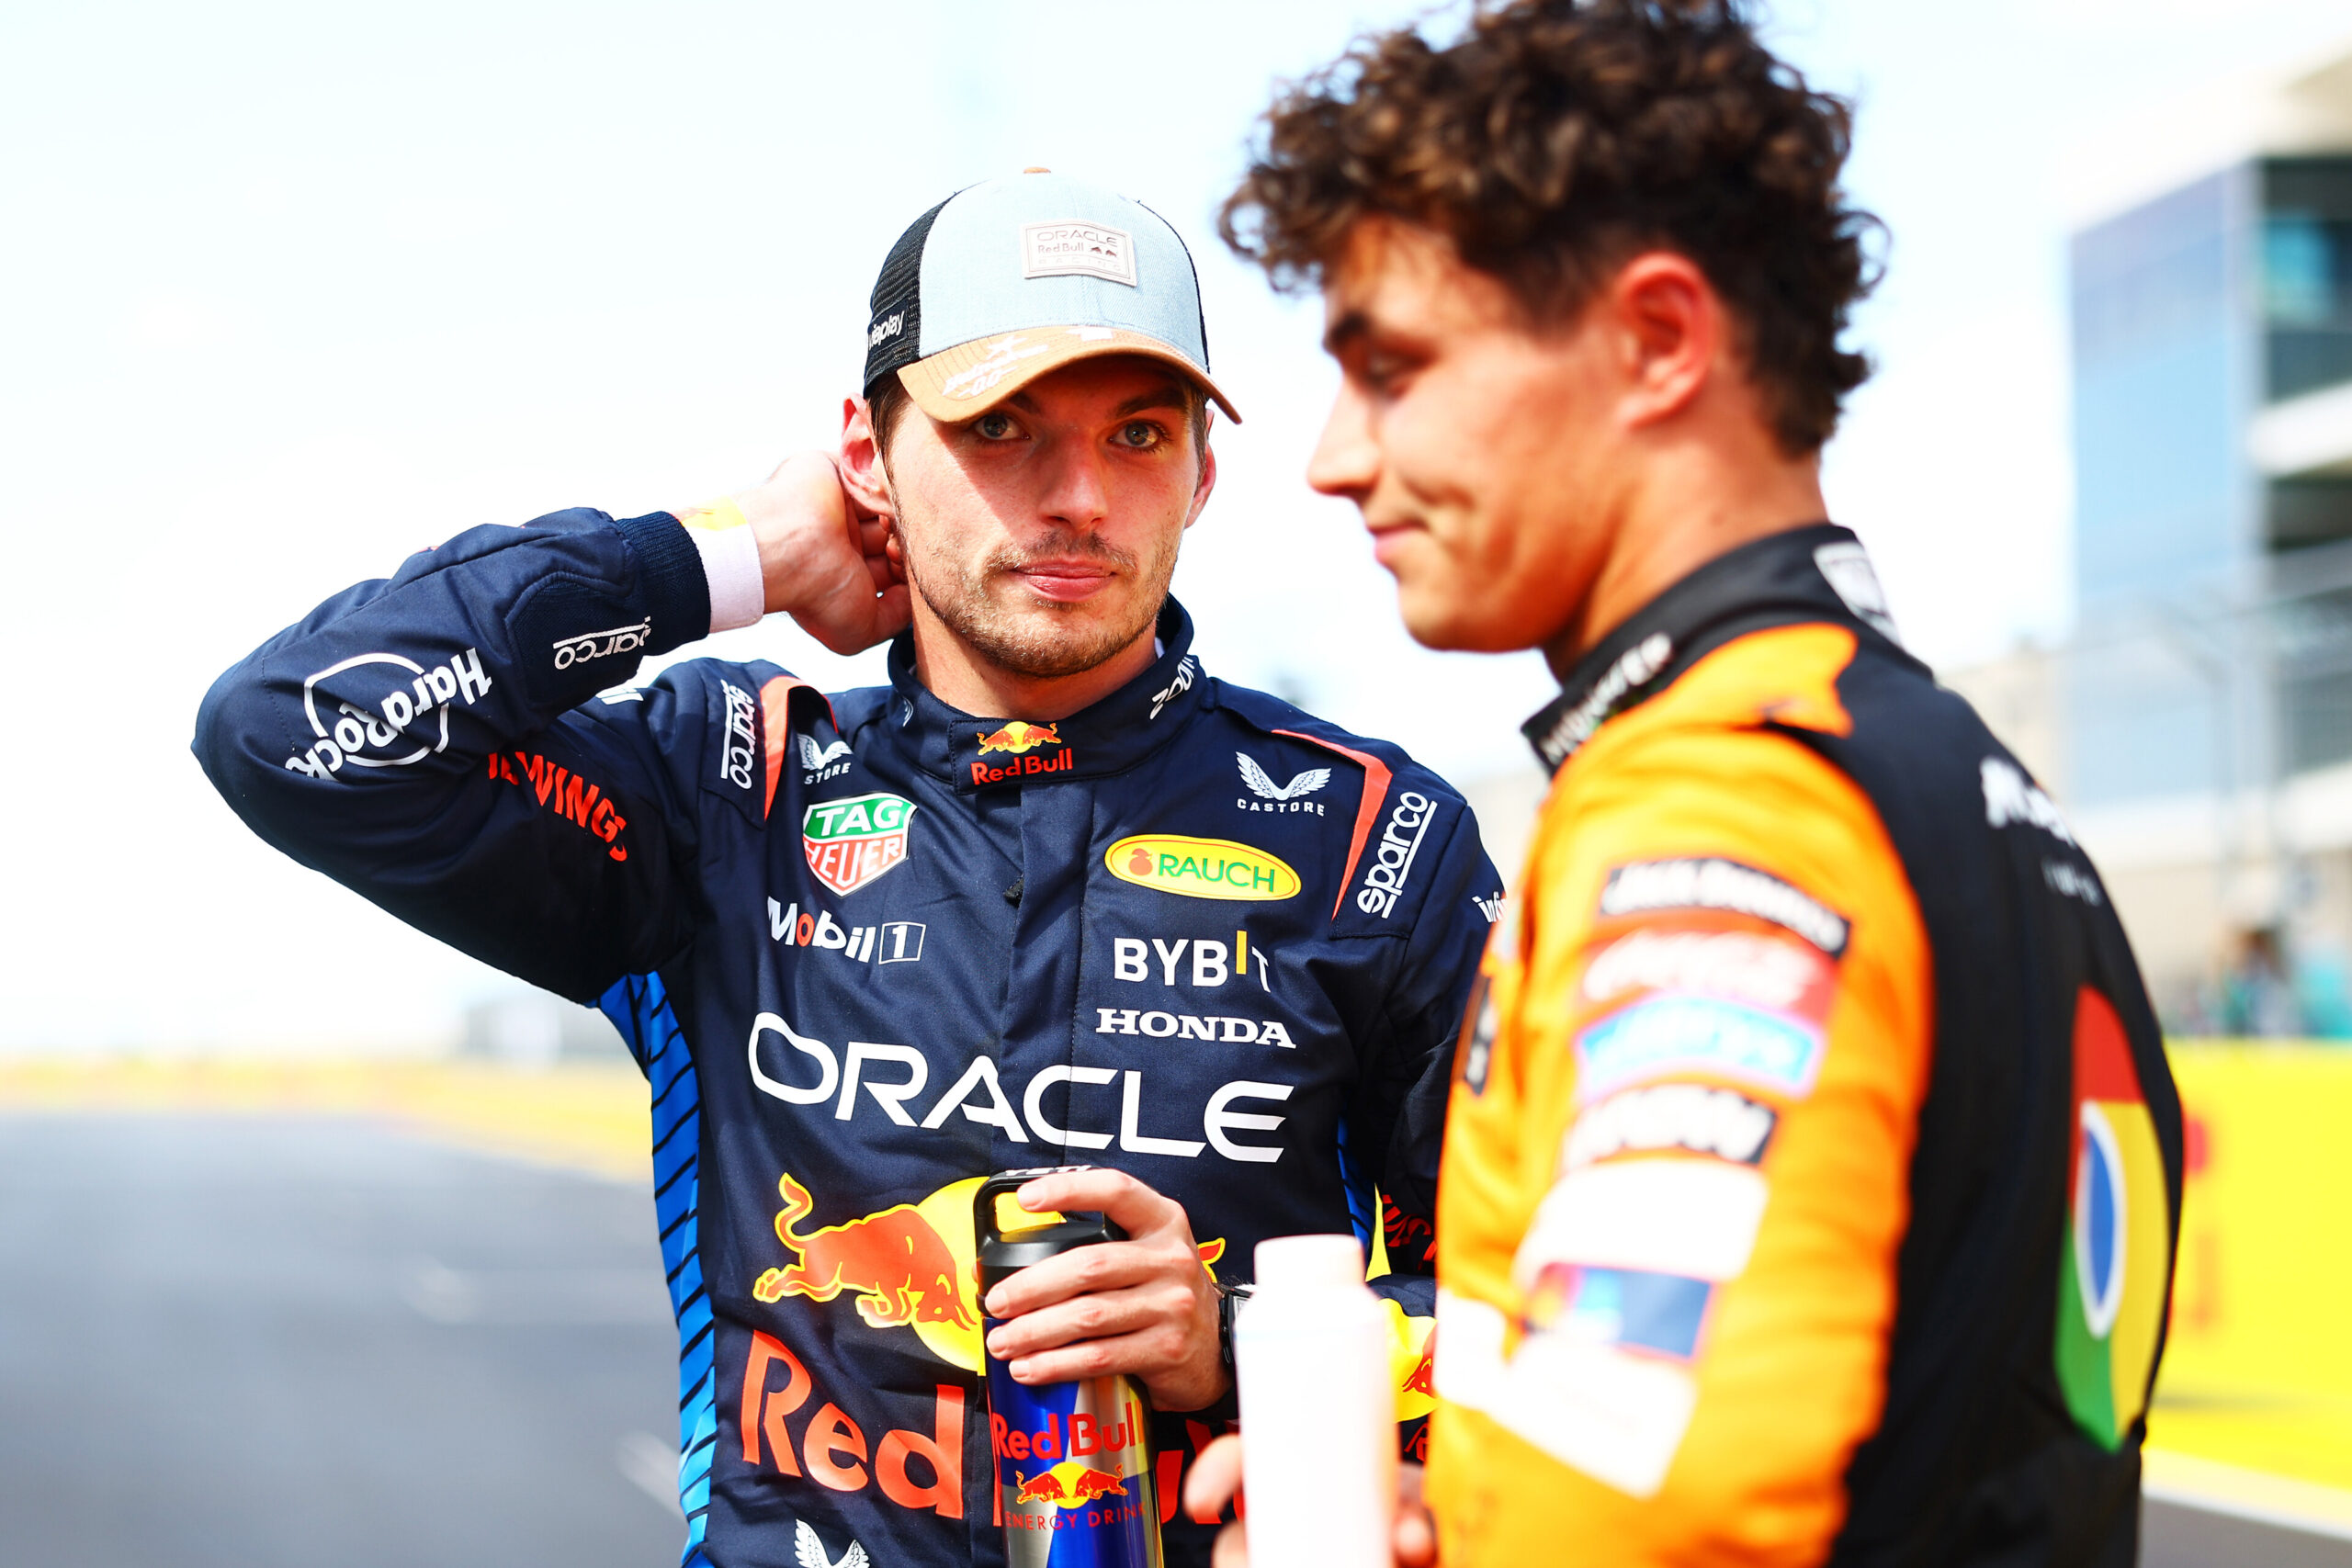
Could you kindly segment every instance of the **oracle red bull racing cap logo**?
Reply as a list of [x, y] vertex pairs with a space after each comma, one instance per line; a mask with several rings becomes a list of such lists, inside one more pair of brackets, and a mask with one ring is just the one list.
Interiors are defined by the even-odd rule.
[[1300, 875], [1283, 860], [1252, 846], [1229, 840], [1166, 834], [1141, 834], [1121, 839], [1105, 851], [1104, 866], [1116, 877], [1131, 884], [1184, 897], [1233, 901], [1284, 900], [1298, 894], [1302, 885]]
[[893, 794], [878, 793], [808, 806], [804, 818], [804, 848], [809, 866], [820, 882], [845, 896], [869, 884], [906, 860], [910, 822], [916, 804]]

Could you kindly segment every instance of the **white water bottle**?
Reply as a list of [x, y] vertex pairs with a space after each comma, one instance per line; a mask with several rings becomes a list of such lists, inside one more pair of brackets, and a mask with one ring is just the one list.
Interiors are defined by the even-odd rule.
[[1389, 1568], [1397, 1448], [1387, 1315], [1364, 1280], [1363, 1251], [1352, 1235], [1312, 1235], [1268, 1239], [1256, 1247], [1254, 1291], [1235, 1319], [1234, 1340], [1243, 1445], [1247, 1541], [1251, 1568]]

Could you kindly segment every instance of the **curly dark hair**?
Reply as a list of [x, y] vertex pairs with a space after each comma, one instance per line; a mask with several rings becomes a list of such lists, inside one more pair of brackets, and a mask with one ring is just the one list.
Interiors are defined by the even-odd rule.
[[1843, 397], [1869, 376], [1868, 359], [1838, 344], [1852, 308], [1877, 281], [1864, 242], [1881, 225], [1847, 202], [1838, 180], [1850, 145], [1850, 106], [1817, 91], [1761, 45], [1738, 0], [1478, 0], [1459, 41], [1436, 48], [1413, 26], [1361, 39], [1337, 62], [1282, 91], [1251, 149], [1251, 165], [1219, 216], [1223, 239], [1287, 291], [1318, 286], [1361, 220], [1383, 215], [1443, 233], [1464, 263], [1503, 281], [1532, 326], [1570, 321], [1617, 265], [1645, 247], [1670, 249], [1696, 263], [1732, 310], [1745, 358], [1779, 445], [1792, 457], [1816, 451], [1834, 432]]

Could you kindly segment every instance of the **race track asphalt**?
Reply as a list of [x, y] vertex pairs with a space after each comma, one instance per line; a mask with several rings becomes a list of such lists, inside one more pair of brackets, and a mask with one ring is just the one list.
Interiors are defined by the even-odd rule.
[[[13, 1568], [655, 1568], [675, 1562], [682, 1532], [674, 1504], [674, 1353], [646, 1189], [460, 1150], [361, 1118], [0, 1114], [0, 1565]], [[2147, 1506], [2146, 1568], [2352, 1568], [2352, 1543], [2166, 1504]]]
[[650, 1568], [676, 1562], [683, 1531], [662, 1470], [675, 1465], [674, 1354], [648, 1190], [451, 1149], [357, 1120], [79, 1116], [0, 1119], [0, 1561], [12, 1568]]

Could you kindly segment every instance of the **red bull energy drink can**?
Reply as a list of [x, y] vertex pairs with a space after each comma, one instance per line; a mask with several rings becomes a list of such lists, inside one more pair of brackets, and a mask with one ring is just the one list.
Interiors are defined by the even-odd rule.
[[[991, 1446], [1010, 1568], [1163, 1568], [1159, 1515], [1153, 1482], [1148, 1397], [1136, 1379], [1115, 1374], [1050, 1385], [1022, 1385], [993, 1354], [986, 1355]], [[1028, 1213], [1011, 1196], [1046, 1169], [1002, 1172], [987, 1179], [975, 1195], [975, 1231], [981, 1297], [1014, 1272], [1076, 1247], [1126, 1238], [1119, 1227], [1101, 1213]], [[983, 1336], [993, 1332], [1001, 1321], [983, 1316]]]

